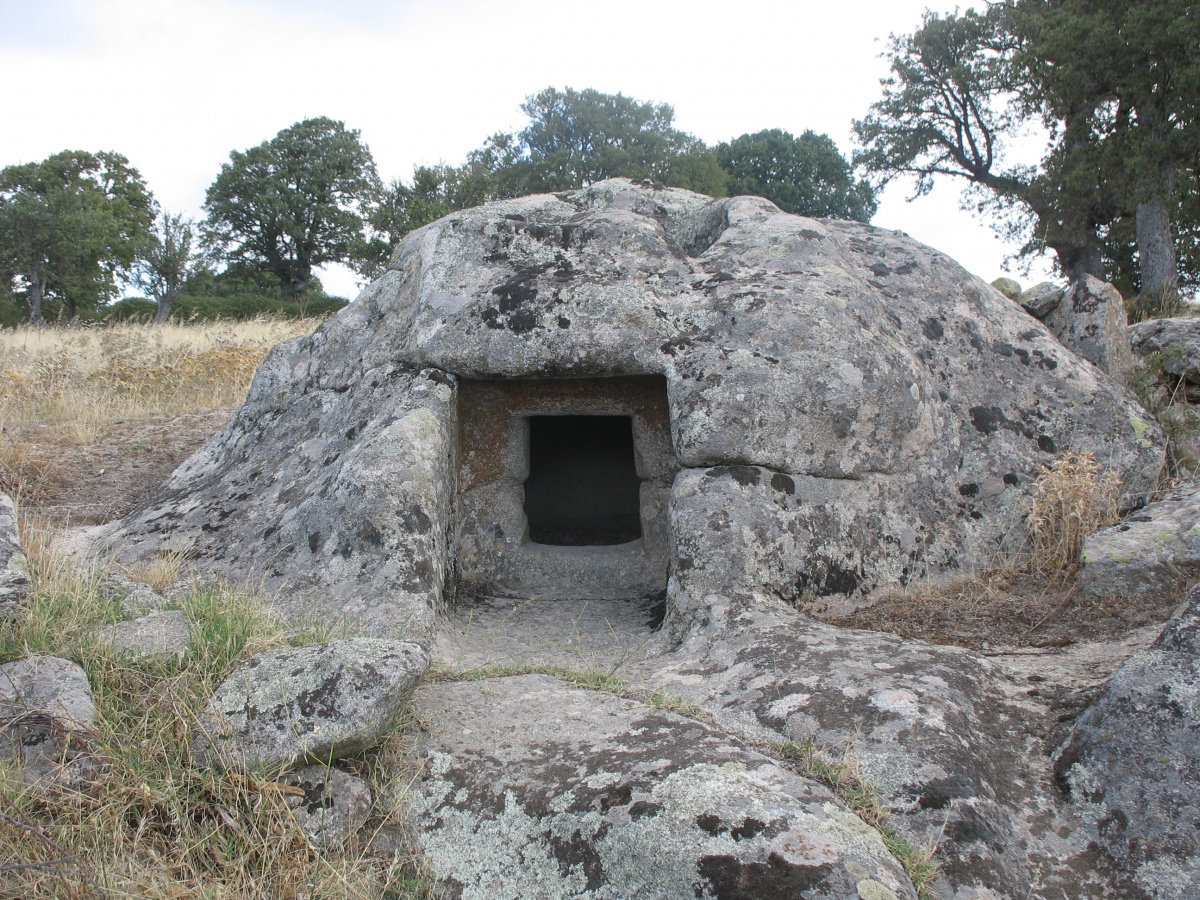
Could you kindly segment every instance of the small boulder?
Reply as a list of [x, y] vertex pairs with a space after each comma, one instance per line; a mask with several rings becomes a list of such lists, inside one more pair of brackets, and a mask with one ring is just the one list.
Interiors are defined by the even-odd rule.
[[0, 493], [0, 621], [12, 617], [22, 606], [32, 587], [26, 559], [20, 549], [18, 525], [15, 505], [8, 495]]
[[1126, 596], [1151, 600], [1166, 600], [1200, 576], [1200, 484], [1194, 483], [1187, 488], [1169, 493], [1160, 501], [1150, 504], [1117, 524], [1099, 530], [1085, 540], [1081, 555], [1081, 587], [1091, 596]]
[[363, 780], [327, 765], [310, 765], [286, 774], [280, 778], [281, 783], [299, 789], [304, 793], [288, 796], [288, 804], [297, 823], [316, 847], [325, 850], [337, 850], [365, 823], [372, 809], [372, 801], [370, 789]]
[[1128, 872], [1149, 896], [1170, 900], [1200, 897], [1200, 706], [1200, 589], [1191, 591], [1184, 614], [1171, 622], [1149, 649], [1132, 657], [1115, 672], [1093, 705], [1078, 720], [1054, 763], [1059, 782], [1081, 809], [1081, 819], [1092, 840]]
[[418, 644], [379, 639], [346, 639], [308, 647], [269, 651], [255, 655], [237, 666], [216, 690], [196, 723], [191, 744], [194, 762], [226, 769], [282, 771], [306, 761], [326, 763], [361, 752], [378, 743], [403, 714], [409, 697], [429, 663], [428, 652]]
[[163, 595], [144, 583], [137, 582], [117, 570], [105, 574], [101, 580], [100, 587], [111, 595], [120, 598], [122, 611], [128, 615], [140, 616], [152, 611], [158, 611], [167, 605], [168, 601]]
[[829, 790], [786, 769], [707, 724], [613, 696], [575, 688], [543, 674], [423, 686], [415, 701], [420, 718], [431, 723], [421, 739], [428, 762], [425, 773], [408, 791], [409, 814], [433, 873], [461, 900], [541, 900], [594, 897], [670, 900], [685, 897], [915, 898], [912, 885], [875, 830], [853, 815]]
[[1022, 292], [1021, 285], [1014, 279], [1007, 277], [1001, 277], [994, 280], [990, 285], [997, 289], [1003, 295], [1011, 300], [1017, 300]]
[[1085, 276], [1069, 286], [1058, 303], [1046, 316], [1044, 321], [1062, 344], [1079, 356], [1091, 362], [1122, 383], [1128, 384], [1132, 373], [1132, 356], [1124, 303], [1117, 288], [1092, 276]]
[[1063, 297], [1064, 291], [1062, 287], [1051, 282], [1042, 282], [1021, 292], [1016, 301], [1031, 315], [1039, 319], [1043, 319], [1056, 307]]
[[184, 613], [178, 610], [156, 612], [133, 620], [102, 627], [96, 633], [97, 640], [131, 656], [140, 658], [181, 659], [187, 652], [190, 639], [190, 629], [188, 620]]
[[90, 781], [96, 764], [89, 754], [96, 711], [86, 673], [75, 662], [51, 656], [33, 656], [0, 666], [0, 758], [23, 763], [22, 776], [26, 783], [75, 789]]
[[1177, 317], [1143, 321], [1129, 327], [1132, 352], [1145, 359], [1153, 354], [1161, 354], [1161, 371], [1200, 386], [1200, 317]]

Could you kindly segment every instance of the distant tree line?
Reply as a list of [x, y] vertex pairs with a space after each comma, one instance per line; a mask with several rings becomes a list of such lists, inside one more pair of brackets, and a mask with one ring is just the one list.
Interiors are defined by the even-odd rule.
[[[969, 185], [963, 202], [992, 217], [1003, 236], [1021, 241], [1023, 258], [1052, 250], [1062, 275], [1073, 279], [1088, 273], [1114, 282], [1126, 296], [1136, 297], [1130, 315], [1141, 318], [1180, 310], [1180, 291], [1200, 287], [1200, 5], [1189, 0], [995, 0], [986, 9], [943, 16], [927, 12], [920, 28], [911, 35], [893, 36], [888, 54], [892, 76], [884, 82], [884, 95], [854, 127], [861, 148], [855, 159], [879, 187], [899, 176], [916, 176], [917, 195], [928, 193], [936, 179], [949, 175]], [[1038, 164], [1016, 164], [1005, 153], [1031, 122], [1043, 125], [1048, 139]]]
[[[232, 152], [206, 193], [204, 221], [195, 222], [159, 206], [139, 173], [118, 153], [61, 152], [42, 161], [0, 169], [0, 324], [105, 318], [137, 318], [161, 323], [171, 317], [244, 317], [266, 312], [290, 315], [325, 312], [346, 302], [325, 295], [313, 270], [326, 263], [347, 263], [366, 279], [378, 276], [403, 235], [455, 210], [497, 199], [578, 188], [609, 177], [647, 178], [718, 197], [731, 192], [764, 195], [791, 213], [868, 220], [877, 208], [872, 187], [853, 172], [830, 138], [808, 131], [797, 137], [776, 128], [711, 147], [675, 127], [673, 107], [595, 91], [547, 88], [520, 106], [529, 121], [520, 132], [495, 134], [460, 165], [417, 166], [410, 181], [381, 182], [370, 152], [356, 131], [325, 117], [298, 122], [250, 150]], [[125, 286], [136, 288], [144, 297], [113, 301]]]

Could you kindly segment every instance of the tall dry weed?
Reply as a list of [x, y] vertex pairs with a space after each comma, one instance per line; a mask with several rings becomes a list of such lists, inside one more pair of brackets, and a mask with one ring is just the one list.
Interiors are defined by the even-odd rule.
[[1076, 570], [1084, 540], [1100, 528], [1113, 524], [1118, 520], [1121, 480], [1115, 472], [1105, 470], [1092, 453], [1067, 453], [1063, 454], [1044, 470], [1035, 483], [1026, 522], [1031, 548], [1029, 565], [1034, 571], [1045, 575], [1068, 574]]

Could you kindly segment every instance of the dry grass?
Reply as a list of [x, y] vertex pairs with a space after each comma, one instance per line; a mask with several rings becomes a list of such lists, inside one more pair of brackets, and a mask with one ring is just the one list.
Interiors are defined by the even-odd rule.
[[[98, 710], [94, 730], [77, 738], [99, 775], [81, 788], [49, 790], [25, 786], [18, 763], [0, 761], [0, 897], [21, 898], [321, 898], [421, 898], [431, 896], [430, 883], [410, 856], [374, 855], [363, 841], [353, 841], [342, 851], [318, 851], [296, 824], [287, 805], [288, 789], [279, 784], [191, 765], [188, 745], [193, 724], [212, 689], [238, 660], [267, 648], [308, 643], [314, 636], [285, 628], [254, 595], [226, 587], [195, 588], [177, 599], [191, 626], [191, 647], [185, 659], [132, 661], [91, 637], [96, 626], [123, 618], [120, 600], [106, 592], [99, 567], [82, 568], [52, 552], [44, 530], [26, 521], [22, 537], [35, 588], [20, 618], [0, 625], [0, 663], [35, 652], [72, 658], [86, 670]], [[409, 778], [394, 740], [382, 767], [358, 761], [387, 797], [387, 778]]]
[[[33, 424], [54, 425], [65, 439], [87, 444], [119, 422], [155, 416], [186, 413], [240, 403], [257, 365], [268, 350], [285, 339], [311, 332], [319, 320], [283, 320], [263, 318], [245, 322], [151, 327], [129, 324], [73, 329], [19, 329], [0, 332], [0, 426], [6, 433]], [[0, 448], [0, 467], [13, 471], [23, 461]]]
[[1068, 453], [1059, 456], [1037, 479], [1026, 520], [1030, 544], [1029, 567], [1036, 573], [1052, 576], [1073, 572], [1078, 566], [1084, 540], [1099, 529], [1118, 522], [1121, 481], [1115, 472], [1104, 470], [1091, 453]]

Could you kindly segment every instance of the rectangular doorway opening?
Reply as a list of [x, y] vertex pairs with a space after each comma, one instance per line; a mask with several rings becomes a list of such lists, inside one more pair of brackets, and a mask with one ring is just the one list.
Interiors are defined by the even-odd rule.
[[459, 379], [459, 471], [456, 495], [456, 564], [459, 595], [580, 600], [653, 598], [665, 592], [670, 548], [670, 494], [679, 465], [673, 450], [666, 379], [661, 376], [622, 376], [605, 378]]
[[529, 417], [529, 475], [524, 484], [524, 509], [528, 522], [528, 540], [538, 544], [561, 546], [603, 546], [625, 544], [642, 537], [639, 483], [636, 467], [631, 417], [607, 415], [540, 415]]

